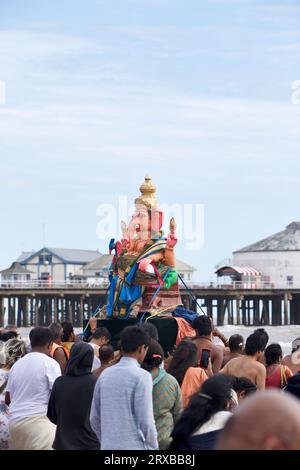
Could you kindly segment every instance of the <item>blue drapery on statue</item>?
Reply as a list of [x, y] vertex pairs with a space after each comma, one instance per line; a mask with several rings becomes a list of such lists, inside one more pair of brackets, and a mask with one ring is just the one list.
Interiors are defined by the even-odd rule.
[[126, 315], [123, 317], [126, 319], [129, 313], [131, 305], [142, 296], [142, 286], [132, 285], [131, 284], [132, 281], [138, 268], [138, 264], [136, 262], [125, 278], [125, 281], [121, 280], [118, 275], [114, 276], [111, 281], [109, 297], [108, 302], [106, 309], [108, 317], [112, 317], [113, 312], [116, 308], [120, 311], [121, 307], [126, 307]]

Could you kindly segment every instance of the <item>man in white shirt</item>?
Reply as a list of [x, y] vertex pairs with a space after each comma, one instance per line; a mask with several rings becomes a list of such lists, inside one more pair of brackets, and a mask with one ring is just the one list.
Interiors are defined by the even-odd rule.
[[9, 405], [9, 419], [10, 439], [9, 443], [10, 449], [19, 450], [51, 450], [55, 435], [56, 426], [51, 423], [47, 417], [47, 408], [52, 387], [54, 382], [61, 374], [60, 366], [54, 359], [49, 356], [53, 343], [53, 337], [51, 331], [47, 328], [38, 327], [31, 330], [29, 335], [32, 351], [19, 360], [11, 369], [6, 390], [6, 404]]
[[94, 359], [93, 363], [92, 370], [93, 371], [97, 369], [101, 366], [101, 362], [99, 358], [99, 351], [100, 347], [109, 343], [111, 339], [111, 337], [110, 333], [107, 328], [103, 327], [99, 327], [94, 331], [90, 340], [89, 343], [93, 348], [94, 350]]

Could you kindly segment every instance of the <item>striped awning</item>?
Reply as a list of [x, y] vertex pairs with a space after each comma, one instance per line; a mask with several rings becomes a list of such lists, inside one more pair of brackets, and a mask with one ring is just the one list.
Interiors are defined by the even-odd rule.
[[241, 276], [250, 277], [255, 277], [260, 276], [261, 273], [255, 269], [247, 266], [221, 266], [215, 273], [219, 276], [232, 275], [237, 274]]

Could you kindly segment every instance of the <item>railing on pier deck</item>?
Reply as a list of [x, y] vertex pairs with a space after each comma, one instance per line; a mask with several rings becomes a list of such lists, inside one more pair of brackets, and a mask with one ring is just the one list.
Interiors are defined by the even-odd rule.
[[[186, 282], [189, 292], [180, 284], [180, 292], [183, 304], [187, 308], [198, 312], [202, 311], [211, 317], [216, 325], [232, 324], [241, 325], [277, 325], [300, 324], [300, 286], [293, 286], [289, 284], [232, 282], [230, 285], [218, 282], [195, 282]], [[55, 281], [43, 280], [15, 281], [9, 282], [2, 280], [0, 284], [0, 326], [4, 325], [4, 318], [7, 318], [8, 323], [20, 326], [37, 325], [47, 325], [54, 321], [71, 321], [76, 326], [81, 326], [84, 319], [92, 315], [99, 305], [105, 305], [107, 301], [107, 293], [109, 285], [108, 280], [67, 280]]]
[[[61, 289], [68, 288], [66, 289], [91, 288], [107, 288], [110, 283], [106, 280], [101, 281], [95, 280], [90, 281], [84, 280], [37, 280], [15, 281], [6, 281], [2, 280], [0, 283], [0, 289], [56, 289], [54, 288]], [[240, 290], [243, 289], [255, 290], [290, 289], [300, 289], [300, 286], [294, 286], [289, 283], [287, 283], [243, 282], [239, 281], [230, 283], [206, 282], [185, 281], [186, 285], [191, 289], [199, 290], [204, 289]]]

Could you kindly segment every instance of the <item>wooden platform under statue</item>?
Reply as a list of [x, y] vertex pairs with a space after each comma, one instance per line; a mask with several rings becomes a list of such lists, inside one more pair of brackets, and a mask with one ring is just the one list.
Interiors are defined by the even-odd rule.
[[[176, 320], [171, 316], [166, 316], [164, 317], [157, 317], [149, 318], [147, 321], [157, 327], [159, 336], [159, 341], [164, 350], [165, 354], [166, 354], [174, 349], [178, 332], [178, 325]], [[141, 321], [137, 318], [130, 318], [125, 320], [117, 319], [97, 319], [97, 328], [104, 327], [108, 329], [111, 335], [111, 343], [115, 350], [119, 349], [120, 334], [123, 329], [128, 326], [138, 325]], [[91, 336], [90, 327], [88, 326], [86, 333], [87, 337]], [[84, 320], [84, 328], [85, 328], [89, 320]]]

